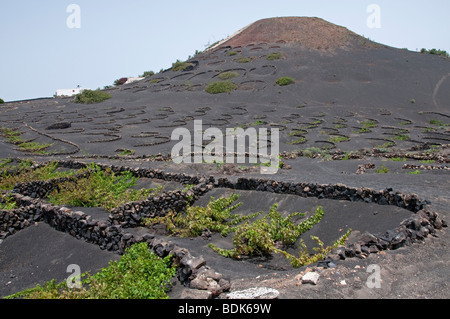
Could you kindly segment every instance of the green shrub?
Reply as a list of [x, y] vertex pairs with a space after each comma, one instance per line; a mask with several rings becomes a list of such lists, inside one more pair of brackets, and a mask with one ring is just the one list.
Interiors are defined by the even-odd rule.
[[233, 241], [235, 248], [230, 250], [221, 249], [213, 245], [208, 246], [225, 257], [238, 258], [242, 256], [268, 255], [276, 251], [275, 244], [280, 243], [285, 247], [294, 244], [301, 235], [312, 228], [316, 224], [320, 222], [324, 215], [322, 207], [317, 208], [316, 213], [310, 218], [297, 225], [292, 221], [293, 218], [305, 215], [301, 213], [290, 214], [287, 218], [283, 218], [277, 210], [278, 205], [274, 204], [267, 216], [252, 223], [245, 223], [236, 227]]
[[90, 104], [99, 103], [109, 99], [112, 97], [110, 94], [97, 89], [98, 90], [85, 90], [81, 93], [77, 95], [76, 96], [75, 101], [76, 103], [85, 104]]
[[368, 120], [363, 122], [362, 121], [363, 128], [376, 128], [377, 126], [377, 122], [372, 120]]
[[149, 77], [154, 75], [156, 73], [152, 71], [145, 71], [141, 77]]
[[74, 175], [74, 171], [57, 171], [59, 165], [56, 161], [32, 170], [28, 168], [33, 164], [27, 161], [22, 161], [18, 168], [12, 166], [12, 169], [17, 169], [17, 174], [10, 175], [5, 171], [0, 173], [0, 190], [12, 190], [17, 183], [23, 183], [35, 181], [47, 181], [53, 179], [71, 176]]
[[306, 157], [313, 158], [317, 156], [319, 156], [324, 153], [320, 148], [316, 147], [310, 147], [301, 151], [302, 152], [302, 156]]
[[238, 86], [234, 83], [229, 81], [224, 81], [220, 82], [215, 82], [211, 83], [207, 86], [205, 91], [210, 94], [214, 94], [229, 93], [237, 89]]
[[252, 58], [248, 57], [243, 57], [236, 60], [238, 63], [248, 63], [252, 61]]
[[12, 210], [16, 208], [17, 208], [17, 204], [11, 195], [4, 195], [0, 193], [0, 210]]
[[1, 136], [7, 139], [7, 142], [18, 146], [20, 150], [28, 152], [35, 153], [45, 154], [44, 150], [48, 148], [54, 144], [43, 144], [35, 142], [25, 142], [21, 136], [22, 132], [15, 130], [7, 128], [0, 127], [0, 136]]
[[430, 120], [430, 124], [438, 126], [444, 126], [444, 125], [440, 120], [432, 119]]
[[422, 50], [421, 48], [421, 53], [427, 53], [429, 54], [442, 56], [446, 58], [448, 58], [450, 57], [449, 53], [448, 53], [444, 50], [438, 50], [434, 48], [435, 49], [428, 50], [424, 48]]
[[183, 71], [190, 67], [194, 66], [194, 64], [187, 62], [182, 62], [179, 60], [176, 61], [176, 62], [172, 64], [172, 71], [176, 72], [181, 71]]
[[239, 207], [242, 203], [232, 204], [238, 200], [240, 196], [236, 194], [233, 194], [228, 197], [224, 197], [217, 199], [212, 198], [206, 207], [196, 207], [188, 206], [185, 213], [179, 213], [171, 212], [165, 216], [152, 218], [145, 221], [145, 225], [149, 226], [155, 224], [163, 224], [172, 235], [183, 237], [196, 237], [201, 235], [204, 229], [219, 233], [223, 236], [227, 236], [229, 232], [233, 230], [233, 226], [259, 215], [259, 213], [248, 216], [244, 216], [231, 214], [232, 211]]
[[278, 60], [282, 58], [282, 54], [278, 52], [274, 53], [273, 53], [269, 55], [268, 55], [266, 59], [270, 61]]
[[238, 77], [241, 75], [237, 72], [233, 71], [227, 71], [229, 72], [224, 72], [219, 75], [218, 78], [220, 78], [222, 80], [228, 80], [232, 79], [236, 77]]
[[399, 141], [406, 141], [410, 139], [409, 135], [400, 134], [395, 136], [392, 138]]
[[48, 282], [43, 286], [38, 286], [15, 294], [7, 297], [7, 299], [23, 298], [28, 299], [169, 299], [167, 293], [170, 288], [171, 280], [176, 274], [176, 269], [172, 264], [172, 256], [161, 259], [149, 250], [147, 243], [140, 243], [129, 247], [119, 261], [111, 261], [108, 267], [103, 269], [98, 273], [94, 275], [87, 274], [82, 274], [80, 280], [82, 288], [69, 288], [66, 281], [56, 285], [55, 280]]
[[4, 104], [5, 103], [3, 99], [0, 98], [0, 104]]
[[225, 254], [233, 258], [238, 258], [241, 256], [253, 256], [270, 255], [274, 250], [275, 246], [275, 242], [271, 235], [269, 230], [270, 226], [265, 219], [260, 219], [251, 224], [246, 223], [237, 227], [233, 239], [234, 249]]
[[150, 196], [161, 191], [161, 188], [135, 190], [130, 188], [136, 185], [136, 179], [131, 172], [127, 171], [120, 174], [115, 174], [109, 167], [103, 170], [94, 164], [89, 166], [91, 172], [88, 176], [75, 181], [67, 181], [58, 185], [58, 189], [53, 191], [48, 197], [49, 201], [56, 205], [68, 205], [78, 207], [101, 207], [109, 211], [128, 202], [132, 202], [146, 199]]
[[389, 172], [389, 168], [387, 168], [383, 163], [382, 167], [376, 170], [376, 173], [383, 174], [388, 174]]
[[297, 145], [306, 143], [307, 141], [306, 137], [297, 135], [291, 135], [295, 133], [294, 132], [289, 136], [296, 136], [297, 138], [296, 140], [289, 142], [286, 144], [293, 145]]
[[329, 140], [327, 141], [331, 142], [336, 143], [341, 143], [350, 141], [350, 138], [345, 136], [339, 136], [335, 135], [337, 136], [330, 136]]
[[286, 86], [292, 84], [296, 83], [295, 82], [295, 80], [293, 78], [289, 77], [283, 77], [279, 78], [276, 82], [278, 85], [282, 86]]

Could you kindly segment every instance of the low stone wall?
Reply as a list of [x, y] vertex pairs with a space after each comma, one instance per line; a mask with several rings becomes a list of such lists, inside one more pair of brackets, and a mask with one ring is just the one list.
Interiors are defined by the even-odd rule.
[[194, 203], [201, 196], [210, 190], [214, 187], [214, 183], [210, 183], [194, 187], [185, 192], [181, 191], [177, 191], [165, 193], [160, 196], [141, 201], [128, 203], [112, 210], [109, 216], [109, 221], [114, 225], [121, 225], [124, 227], [135, 227], [141, 225], [142, 219], [147, 218], [151, 218], [159, 216], [165, 216], [169, 211], [179, 212], [183, 211], [190, 204]]
[[19, 194], [14, 193], [10, 193], [10, 195], [14, 200], [17, 204], [18, 208], [10, 211], [4, 210], [0, 210], [0, 241], [14, 234], [19, 231], [32, 225], [36, 222], [42, 221], [41, 201]]
[[[11, 193], [11, 195], [21, 207], [12, 211], [0, 210], [0, 240], [3, 240], [19, 231], [31, 226], [38, 222], [45, 222], [56, 230], [69, 234], [75, 238], [97, 245], [103, 250], [107, 250], [122, 255], [126, 249], [137, 243], [146, 242], [151, 250], [157, 255], [162, 258], [172, 254], [175, 264], [178, 264], [177, 277], [181, 283], [187, 284], [196, 277], [196, 275], [200, 270], [204, 270], [206, 262], [203, 258], [197, 258], [191, 255], [187, 249], [176, 246], [173, 243], [156, 238], [149, 234], [142, 236], [136, 236], [128, 232], [119, 225], [114, 225], [106, 221], [97, 221], [90, 216], [80, 211], [74, 211], [64, 207], [59, 207], [44, 203], [40, 200], [31, 198], [20, 194]], [[224, 291], [230, 284], [223, 280], [215, 286], [215, 292], [217, 295]]]
[[[10, 211], [0, 211], [0, 236], [1, 240], [37, 222], [44, 221], [56, 230], [67, 233], [76, 238], [99, 246], [101, 249], [123, 254], [127, 248], [136, 243], [147, 242], [149, 246], [158, 256], [163, 257], [172, 254], [178, 266], [177, 278], [187, 286], [196, 278], [194, 288], [208, 290], [213, 297], [229, 289], [229, 282], [207, 267], [204, 259], [194, 257], [185, 249], [151, 235], [137, 236], [126, 229], [141, 226], [143, 218], [163, 216], [171, 210], [179, 212], [215, 187], [220, 187], [241, 190], [253, 190], [273, 193], [371, 203], [383, 205], [392, 205], [406, 209], [414, 213], [397, 227], [382, 234], [364, 234], [356, 241], [331, 253], [330, 258], [364, 257], [370, 254], [389, 249], [396, 249], [425, 238], [437, 230], [447, 226], [446, 222], [440, 219], [438, 214], [427, 208], [429, 201], [420, 199], [416, 194], [405, 194], [388, 189], [378, 191], [368, 188], [355, 188], [340, 184], [322, 184], [283, 182], [273, 180], [254, 178], [239, 178], [235, 183], [226, 178], [199, 177], [173, 173], [166, 173], [159, 170], [100, 165], [102, 168], [109, 167], [115, 172], [130, 171], [137, 177], [153, 178], [161, 180], [172, 181], [193, 185], [189, 190], [169, 192], [143, 201], [128, 203], [113, 210], [107, 221], [98, 221], [84, 213], [44, 203], [42, 199], [34, 199], [23, 194], [35, 195], [41, 198], [62, 181], [56, 180], [17, 185], [11, 194], [20, 208]], [[60, 163], [63, 167], [76, 168], [85, 167], [86, 164], [70, 161]]]
[[357, 241], [346, 246], [338, 248], [331, 256], [338, 259], [343, 259], [355, 257], [361, 258], [365, 258], [370, 254], [377, 253], [386, 250], [395, 250], [402, 247], [410, 245], [415, 242], [423, 240], [430, 235], [434, 235], [436, 231], [448, 226], [445, 220], [440, 219], [439, 214], [428, 209], [424, 209], [404, 220], [397, 228], [378, 234], [372, 234], [367, 232], [361, 235]]
[[431, 203], [427, 200], [422, 200], [415, 194], [410, 193], [404, 194], [400, 192], [396, 192], [391, 188], [380, 191], [365, 187], [357, 188], [351, 187], [341, 184], [326, 184], [300, 183], [282, 182], [272, 180], [243, 178], [239, 178], [237, 182], [233, 183], [226, 179], [218, 179], [217, 186], [242, 190], [252, 190], [268, 192], [280, 194], [286, 194], [295, 195], [303, 197], [315, 197], [321, 199], [345, 200], [353, 202], [359, 202], [374, 203], [382, 205], [393, 205], [413, 212], [417, 212]]

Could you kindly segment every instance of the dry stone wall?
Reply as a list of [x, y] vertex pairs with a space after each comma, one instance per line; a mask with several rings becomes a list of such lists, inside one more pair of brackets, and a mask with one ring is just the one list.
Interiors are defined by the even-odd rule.
[[[229, 288], [229, 283], [205, 265], [205, 260], [192, 256], [188, 250], [177, 246], [170, 242], [162, 240], [150, 234], [137, 236], [126, 230], [142, 225], [142, 218], [163, 216], [171, 210], [179, 212], [184, 210], [188, 204], [192, 204], [201, 196], [216, 187], [244, 190], [253, 190], [273, 193], [370, 203], [398, 206], [414, 213], [396, 228], [381, 234], [364, 233], [358, 241], [337, 249], [329, 256], [339, 259], [355, 257], [363, 257], [383, 250], [399, 248], [425, 238], [448, 224], [440, 218], [438, 213], [428, 209], [429, 201], [421, 199], [415, 194], [404, 194], [389, 188], [381, 191], [377, 191], [369, 188], [354, 188], [341, 184], [331, 185], [327, 184], [295, 183], [255, 178], [240, 178], [235, 182], [222, 178], [190, 176], [185, 174], [167, 173], [154, 169], [134, 168], [115, 166], [99, 165], [104, 168], [109, 167], [115, 172], [131, 171], [136, 177], [154, 178], [167, 181], [176, 181], [194, 186], [186, 191], [176, 191], [164, 193], [158, 197], [149, 198], [143, 201], [128, 203], [111, 211], [108, 220], [98, 221], [83, 212], [55, 206], [44, 202], [45, 195], [65, 179], [57, 179], [49, 181], [18, 184], [10, 194], [19, 208], [10, 211], [0, 210], [0, 241], [37, 222], [44, 221], [56, 230], [67, 233], [76, 238], [99, 246], [101, 249], [123, 254], [127, 248], [136, 243], [146, 242], [158, 256], [163, 257], [172, 254], [179, 266], [177, 276], [180, 281], [187, 285], [194, 281], [194, 288], [209, 290], [211, 296], [216, 296]], [[86, 164], [70, 161], [60, 161], [61, 166], [68, 168], [84, 168]], [[216, 274], [209, 277], [204, 274]]]

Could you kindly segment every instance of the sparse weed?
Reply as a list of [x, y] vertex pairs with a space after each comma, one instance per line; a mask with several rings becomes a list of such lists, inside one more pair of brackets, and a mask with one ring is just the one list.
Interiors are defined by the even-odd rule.
[[291, 77], [283, 77], [279, 78], [276, 82], [279, 86], [285, 86], [290, 85], [295, 83], [295, 79], [294, 79]]
[[67, 181], [59, 185], [58, 189], [53, 191], [48, 197], [49, 201], [56, 205], [68, 205], [78, 207], [101, 207], [109, 211], [127, 202], [132, 202], [145, 199], [152, 195], [154, 196], [162, 191], [162, 186], [152, 189], [145, 189], [135, 190], [130, 188], [136, 185], [136, 179], [131, 172], [124, 172], [120, 174], [116, 174], [109, 168], [101, 169], [93, 163], [89, 168], [91, 174], [76, 181]]
[[268, 55], [266, 59], [270, 61], [278, 60], [282, 58], [282, 54], [280, 52], [277, 52], [273, 53], [269, 55]]
[[388, 174], [389, 172], [389, 168], [387, 168], [383, 163], [382, 167], [376, 170], [376, 173], [381, 174]]

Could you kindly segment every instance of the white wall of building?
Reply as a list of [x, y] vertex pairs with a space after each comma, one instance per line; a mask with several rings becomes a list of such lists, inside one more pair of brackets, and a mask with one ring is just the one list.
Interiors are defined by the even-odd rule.
[[135, 82], [140, 81], [146, 78], [142, 77], [129, 77], [126, 83], [124, 84], [129, 84]]
[[87, 89], [83, 88], [76, 88], [74, 89], [58, 89], [56, 92], [56, 96], [60, 97], [64, 96], [68, 96], [70, 97], [78, 94]]

